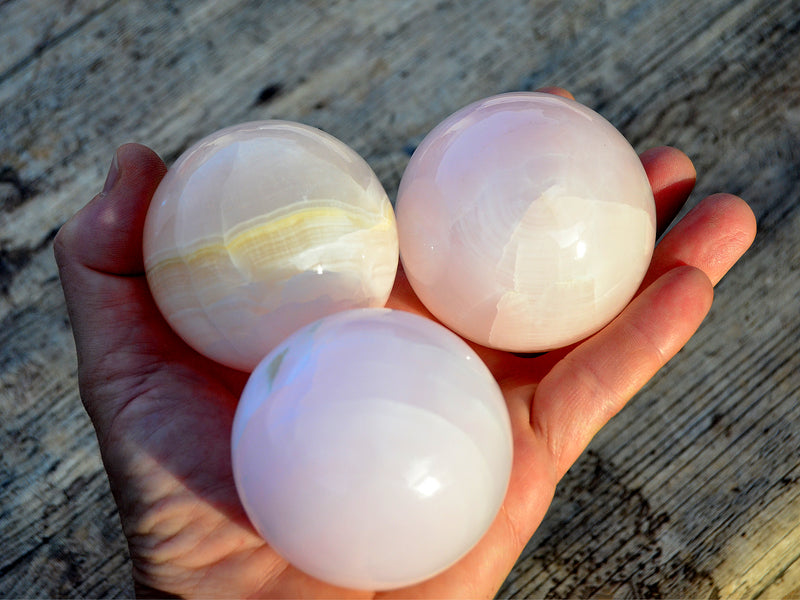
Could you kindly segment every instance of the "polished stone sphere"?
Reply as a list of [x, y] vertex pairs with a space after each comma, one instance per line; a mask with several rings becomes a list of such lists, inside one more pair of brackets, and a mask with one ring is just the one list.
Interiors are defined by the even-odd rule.
[[483, 536], [502, 504], [510, 474], [512, 455], [510, 420], [499, 387], [482, 361], [463, 340], [432, 320], [405, 312], [386, 309], [359, 309], [328, 316], [300, 330], [275, 348], [254, 370], [244, 390], [233, 422], [232, 457], [236, 487], [250, 520], [267, 542], [293, 565], [315, 577], [340, 586], [364, 589], [388, 589], [409, 585], [432, 576], [456, 562]]
[[416, 149], [403, 176], [395, 205], [403, 268], [417, 296], [432, 313], [455, 332], [482, 345], [517, 352], [538, 352], [564, 346], [589, 336], [611, 321], [628, 304], [642, 280], [651, 259], [655, 238], [655, 208], [651, 188], [639, 158], [625, 138], [600, 115], [574, 101], [543, 93], [508, 93], [484, 99], [459, 110], [432, 130]]
[[325, 315], [350, 308], [384, 306], [392, 287], [398, 263], [398, 243], [394, 214], [386, 193], [366, 162], [342, 142], [315, 128], [285, 121], [267, 121], [242, 124], [211, 134], [184, 153], [167, 173], [154, 195], [145, 223], [143, 250], [148, 283], [157, 305], [173, 329], [196, 350], [221, 363], [248, 372], [273, 348], [297, 329]]

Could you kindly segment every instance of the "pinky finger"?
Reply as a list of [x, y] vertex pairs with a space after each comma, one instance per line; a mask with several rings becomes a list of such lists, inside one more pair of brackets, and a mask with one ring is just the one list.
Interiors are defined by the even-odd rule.
[[554, 461], [557, 478], [561, 477], [584, 450], [594, 436], [627, 402], [689, 339], [700, 325], [711, 306], [713, 287], [707, 276], [699, 269], [685, 266], [673, 269], [660, 277], [639, 296], [608, 326], [572, 351], [550, 371], [537, 388], [531, 409], [531, 424], [535, 434], [544, 438]]

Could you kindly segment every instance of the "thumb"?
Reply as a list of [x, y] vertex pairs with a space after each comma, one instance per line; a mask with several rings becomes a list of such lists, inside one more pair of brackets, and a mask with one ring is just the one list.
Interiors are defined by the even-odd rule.
[[127, 144], [117, 149], [103, 190], [62, 227], [55, 240], [55, 254], [60, 269], [79, 265], [110, 275], [134, 275], [143, 273], [142, 246], [142, 230], [150, 200], [166, 171], [165, 165], [152, 150], [137, 144]]
[[82, 397], [93, 420], [97, 415], [93, 402], [95, 384], [113, 380], [119, 373], [108, 372], [109, 361], [118, 372], [132, 366], [125, 361], [104, 359], [117, 356], [120, 349], [133, 347], [146, 348], [163, 342], [158, 314], [148, 290], [144, 274], [142, 251], [142, 234], [145, 217], [153, 194], [166, 171], [164, 164], [157, 155], [144, 146], [129, 144], [120, 148], [115, 154], [104, 189], [62, 226], [54, 241], [54, 251], [76, 346]]

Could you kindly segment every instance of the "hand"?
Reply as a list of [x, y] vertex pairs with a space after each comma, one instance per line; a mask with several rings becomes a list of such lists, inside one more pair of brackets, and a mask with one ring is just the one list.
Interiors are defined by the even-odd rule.
[[[141, 243], [144, 218], [154, 190], [167, 169], [158, 157], [145, 147], [131, 144], [118, 149], [105, 189], [65, 224], [55, 239], [55, 251], [77, 347], [81, 396], [93, 423], [130, 550], [138, 594], [239, 597], [262, 596], [375, 596], [370, 592], [338, 589], [313, 579], [284, 562], [253, 530], [239, 502], [232, 477], [229, 439], [233, 415], [246, 375], [216, 364], [194, 352], [168, 327], [153, 302], [144, 275]], [[591, 338], [570, 348], [528, 358], [476, 347], [496, 377], [506, 397], [515, 439], [513, 474], [503, 507], [482, 541], [456, 565], [427, 582], [378, 596], [492, 597], [547, 511], [556, 485], [596, 433], [689, 339], [709, 309], [715, 284], [751, 244], [756, 229], [753, 214], [743, 201], [728, 194], [706, 198], [673, 227], [657, 247], [640, 293], [617, 319]], [[655, 193], [660, 231], [672, 221], [694, 185], [695, 171], [689, 159], [677, 150], [664, 147], [645, 152], [641, 157]], [[388, 306], [427, 315], [400, 272]], [[569, 95], [554, 87], [549, 92]]]

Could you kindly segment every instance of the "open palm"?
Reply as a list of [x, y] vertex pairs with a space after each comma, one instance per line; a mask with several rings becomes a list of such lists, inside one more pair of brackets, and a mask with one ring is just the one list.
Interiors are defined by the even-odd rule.
[[[502, 508], [487, 534], [466, 557], [433, 579], [405, 589], [379, 593], [339, 589], [309, 577], [288, 564], [255, 533], [244, 512], [234, 487], [230, 457], [230, 434], [233, 414], [247, 375], [216, 364], [193, 351], [173, 333], [156, 308], [144, 276], [141, 247], [144, 218], [153, 192], [167, 169], [160, 159], [146, 147], [130, 144], [119, 149], [105, 190], [65, 224], [55, 240], [55, 251], [77, 347], [81, 396], [94, 425], [131, 554], [139, 594], [233, 597], [269, 596], [292, 597], [372, 596], [489, 597], [494, 594], [546, 512], [558, 482], [594, 435], [693, 334], [710, 307], [714, 285], [748, 248], [756, 231], [752, 212], [740, 199], [729, 195], [711, 196], [700, 203], [660, 241], [640, 293], [616, 320], [588, 340], [567, 349], [530, 357], [475, 347], [495, 375], [506, 397], [514, 435], [514, 461], [510, 485]], [[675, 149], [658, 148], [641, 155], [655, 194], [660, 231], [674, 218], [694, 185], [695, 172], [688, 158]], [[414, 295], [401, 270], [388, 306], [430, 316]]]

